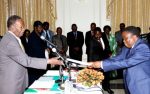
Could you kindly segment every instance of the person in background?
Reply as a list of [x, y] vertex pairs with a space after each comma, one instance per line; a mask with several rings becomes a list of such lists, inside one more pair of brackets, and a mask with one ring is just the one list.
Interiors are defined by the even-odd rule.
[[66, 57], [66, 53], [68, 49], [67, 38], [66, 36], [62, 35], [62, 28], [61, 27], [57, 27], [56, 32], [57, 34], [52, 37], [52, 41], [56, 46], [60, 54], [64, 57]]
[[28, 43], [28, 38], [30, 34], [30, 30], [26, 29], [24, 32], [23, 36], [20, 37], [22, 43], [24, 47], [26, 53], [30, 53], [27, 51], [29, 50]]
[[27, 67], [30, 67], [40, 69], [46, 69], [47, 64], [62, 65], [62, 62], [58, 60], [58, 58], [45, 59], [39, 58], [34, 58], [30, 57], [25, 53], [21, 43], [20, 37], [23, 35], [24, 31], [24, 22], [22, 18], [16, 15], [13, 15], [9, 17], [7, 21], [7, 26], [8, 30], [3, 37], [0, 43], [0, 94], [23, 94], [28, 85], [28, 78]]
[[83, 53], [82, 48], [84, 43], [84, 39], [83, 32], [79, 31], [77, 31], [77, 25], [76, 24], [72, 24], [71, 28], [72, 30], [72, 31], [67, 33], [67, 43], [69, 47], [69, 54], [70, 58], [77, 60], [82, 61], [82, 55]]
[[[124, 23], [120, 23], [120, 30], [116, 32], [115, 31], [115, 36], [117, 44], [116, 54], [120, 53], [122, 49], [122, 48], [124, 45], [122, 36], [122, 32], [125, 28], [125, 24]], [[120, 79], [121, 78], [122, 80], [123, 76], [123, 71], [124, 70], [121, 69], [117, 70], [117, 73], [118, 77], [116, 77]]]
[[[94, 34], [92, 39], [90, 40], [89, 47], [89, 61], [96, 61], [105, 59], [109, 58], [111, 53], [108, 40], [107, 40], [105, 36], [103, 36], [103, 35], [100, 28], [98, 27], [97, 26], [94, 30]], [[104, 72], [105, 79], [103, 80], [102, 85], [103, 89], [109, 93], [110, 94], [114, 94], [114, 92], [110, 89], [110, 85], [109, 80], [110, 82], [109, 77], [109, 72]]]
[[103, 34], [107, 39], [109, 43], [110, 49], [112, 53], [111, 56], [115, 56], [116, 54], [117, 43], [115, 37], [115, 35], [111, 33], [111, 27], [109, 25], [106, 25], [105, 27], [104, 25], [103, 32], [104, 30]]
[[[45, 39], [49, 41], [50, 42], [52, 42], [52, 37], [54, 36], [54, 32], [49, 29], [49, 23], [48, 22], [44, 22], [43, 25], [43, 31], [41, 35], [45, 37]], [[47, 43], [47, 45], [50, 49], [51, 47], [51, 45]]]
[[[46, 42], [41, 39], [40, 37], [43, 31], [42, 22], [40, 21], [35, 21], [33, 26], [34, 28], [34, 30], [32, 32], [29, 36], [28, 41], [28, 49], [29, 47], [28, 51], [28, 55], [32, 57], [41, 58], [46, 58], [45, 53], [45, 52], [47, 48]], [[44, 74], [46, 73], [46, 70], [39, 70], [31, 68], [28, 68], [29, 78], [29, 85], [30, 85], [36, 80]]]
[[115, 32], [115, 36], [117, 44], [117, 52], [118, 54], [120, 50], [121, 52], [121, 49], [124, 45], [123, 40], [121, 35], [123, 30], [125, 29], [125, 24], [124, 23], [120, 23], [120, 30]]
[[150, 70], [149, 72], [150, 66], [150, 48], [148, 44], [146, 42], [139, 38], [140, 34], [139, 30], [134, 26], [127, 26], [122, 32], [123, 41], [125, 45], [122, 49], [122, 50], [119, 54], [115, 56], [101, 61], [89, 62], [89, 63], [93, 64], [89, 67], [96, 68], [102, 68], [105, 72], [107, 71], [119, 69], [123, 69], [124, 81], [126, 94], [150, 94]]
[[29, 51], [28, 55], [32, 57], [45, 58], [45, 49], [47, 49], [46, 42], [41, 39], [40, 37], [43, 32], [42, 22], [40, 21], [35, 21], [33, 27], [34, 29], [31, 33], [28, 38]]
[[[113, 57], [111, 56], [116, 56], [117, 43], [115, 39], [115, 35], [111, 33], [111, 27], [109, 25], [105, 25], [103, 28], [103, 32], [104, 30], [103, 35], [104, 36], [105, 36], [109, 43], [110, 51], [111, 51], [111, 55], [109, 56]], [[110, 79], [114, 79], [117, 78], [117, 71], [115, 70], [113, 71], [111, 71], [110, 74]], [[118, 69], [118, 71], [119, 71], [119, 70]]]
[[[57, 27], [56, 32], [57, 34], [52, 37], [52, 43], [56, 46], [56, 50], [57, 49], [59, 54], [63, 57], [66, 58], [66, 53], [68, 49], [67, 38], [66, 36], [62, 35], [62, 28], [61, 27]], [[59, 69], [59, 66], [51, 66], [52, 69], [57, 70]]]
[[89, 54], [89, 44], [94, 34], [94, 30], [96, 27], [96, 23], [91, 23], [90, 27], [91, 29], [91, 30], [86, 32], [85, 39], [86, 51], [87, 57], [87, 61], [89, 61], [89, 57], [90, 59]]
[[[48, 22], [44, 22], [43, 25], [43, 31], [41, 35], [42, 36], [44, 36], [46, 40], [47, 40], [52, 43], [52, 37], [54, 36], [54, 32], [53, 31], [49, 29], [49, 23]], [[52, 47], [47, 41], [46, 45], [47, 43], [47, 48], [49, 48], [48, 53], [49, 54], [48, 57], [51, 57], [49, 58], [54, 57], [53, 53], [51, 47], [52, 49]]]

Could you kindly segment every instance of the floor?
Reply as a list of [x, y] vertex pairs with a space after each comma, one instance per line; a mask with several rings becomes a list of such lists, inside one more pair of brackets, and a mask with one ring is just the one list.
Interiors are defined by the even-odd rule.
[[[114, 92], [114, 94], [125, 94], [124, 89], [123, 80], [121, 79], [115, 79], [117, 80], [112, 80], [110, 81], [111, 87], [111, 88]], [[105, 90], [104, 93], [104, 94], [108, 94]]]

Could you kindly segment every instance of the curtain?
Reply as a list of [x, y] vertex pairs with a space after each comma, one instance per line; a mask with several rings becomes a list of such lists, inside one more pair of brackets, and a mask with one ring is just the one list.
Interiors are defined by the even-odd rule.
[[56, 0], [0, 0], [0, 35], [4, 35], [4, 34], [7, 30], [7, 20], [9, 16], [13, 15], [17, 15], [22, 17], [25, 22], [26, 28], [27, 30], [28, 28], [31, 32], [33, 29], [33, 25], [34, 21], [39, 20], [43, 22], [46, 21], [50, 23], [50, 28], [53, 32], [55, 29], [56, 12]]
[[132, 25], [135, 26], [140, 27], [142, 31], [142, 33], [146, 33], [149, 32], [150, 20], [150, 0], [107, 0], [107, 18], [111, 20], [112, 31], [114, 32], [118, 30], [119, 30], [119, 24], [121, 23], [125, 23], [127, 27], [128, 26]]

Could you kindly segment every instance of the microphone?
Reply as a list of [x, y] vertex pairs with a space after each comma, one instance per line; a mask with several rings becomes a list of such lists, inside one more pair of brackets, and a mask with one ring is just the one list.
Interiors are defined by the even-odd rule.
[[[56, 55], [59, 57], [57, 58], [63, 61], [62, 63], [62, 64], [65, 68], [65, 64], [63, 62], [65, 62], [65, 60], [59, 53], [57, 47], [56, 49], [56, 45], [55, 45], [46, 39], [45, 38], [44, 36], [40, 36], [41, 39], [45, 41], [49, 44], [50, 44], [51, 47], [49, 47], [53, 50], [51, 51], [57, 54]], [[61, 66], [60, 65], [59, 70], [60, 79], [59, 79], [54, 82], [59, 82], [60, 83], [61, 81], [61, 85], [64, 81], [63, 76], [63, 67]]]
[[58, 57], [59, 58], [63, 61], [65, 61], [65, 59], [60, 55], [56, 49], [57, 48], [52, 48], [52, 52], [56, 53]]
[[[52, 52], [56, 53], [56, 54], [60, 60], [65, 61], [65, 59], [58, 53], [58, 49], [56, 47], [56, 45], [55, 45], [46, 39], [45, 38], [44, 36], [40, 36], [40, 38], [50, 44], [52, 46], [49, 48], [52, 48]], [[62, 65], [65, 66], [65, 64]]]
[[56, 46], [52, 43], [46, 39], [45, 38], [44, 36], [40, 36], [40, 38], [48, 43], [52, 46], [51, 48], [55, 47], [56, 49]]

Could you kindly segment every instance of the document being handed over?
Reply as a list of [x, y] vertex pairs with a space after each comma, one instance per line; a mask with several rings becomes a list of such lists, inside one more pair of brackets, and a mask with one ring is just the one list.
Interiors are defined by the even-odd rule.
[[88, 66], [92, 64], [90, 63], [84, 62], [72, 59], [68, 58], [66, 58], [67, 61], [78, 64]]

